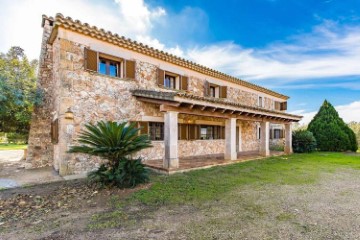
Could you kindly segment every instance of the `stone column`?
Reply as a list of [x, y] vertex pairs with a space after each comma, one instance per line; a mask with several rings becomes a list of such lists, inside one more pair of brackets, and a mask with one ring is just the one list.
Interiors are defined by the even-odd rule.
[[284, 152], [287, 154], [291, 154], [293, 153], [292, 144], [292, 127], [291, 123], [287, 123], [286, 125], [285, 123], [285, 145]]
[[163, 167], [167, 169], [179, 168], [178, 149], [178, 113], [179, 112], [169, 111], [164, 114], [164, 137], [165, 153], [165, 157], [163, 163]]
[[270, 123], [268, 122], [261, 122], [260, 137], [260, 154], [263, 156], [270, 156], [269, 143], [269, 135]]
[[225, 159], [228, 160], [235, 160], [237, 159], [236, 144], [236, 118], [229, 118], [231, 119], [227, 119], [225, 125]]

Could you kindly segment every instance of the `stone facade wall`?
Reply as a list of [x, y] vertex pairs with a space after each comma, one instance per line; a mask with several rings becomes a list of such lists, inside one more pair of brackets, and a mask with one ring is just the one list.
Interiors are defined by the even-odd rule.
[[258, 125], [256, 122], [244, 121], [243, 121], [241, 126], [242, 140], [242, 150], [243, 152], [252, 151], [259, 151], [260, 141], [257, 137], [257, 129]]
[[178, 143], [178, 150], [179, 158], [182, 158], [194, 156], [208, 155], [217, 154], [223, 154], [225, 151], [225, 140], [221, 139], [217, 140], [199, 140], [189, 141], [179, 140]]
[[25, 167], [28, 168], [48, 166], [51, 166], [53, 162], [53, 146], [51, 143], [51, 137], [49, 129], [51, 125], [52, 115], [54, 104], [54, 89], [53, 74], [52, 70], [54, 66], [52, 59], [52, 46], [46, 42], [50, 35], [52, 27], [49, 21], [45, 20], [43, 31], [41, 50], [39, 62], [39, 69], [37, 85], [38, 89], [42, 91], [43, 95], [43, 101], [41, 106], [36, 106], [32, 115], [31, 126], [29, 137], [29, 142], [26, 162]]
[[[77, 137], [85, 124], [90, 122], [94, 123], [101, 120], [130, 121], [141, 121], [143, 116], [160, 117], [164, 116], [157, 105], [138, 101], [131, 94], [129, 90], [139, 88], [164, 91], [171, 91], [157, 86], [157, 66], [149, 63], [136, 60], [136, 69], [135, 80], [115, 78], [84, 70], [84, 51], [85, 45], [60, 38], [56, 38], [52, 46], [46, 43], [51, 27], [45, 24], [40, 69], [39, 87], [45, 89], [45, 102], [44, 107], [35, 109], [30, 135], [29, 154], [28, 161], [33, 167], [48, 165], [54, 165], [61, 175], [80, 174], [96, 169], [101, 163], [102, 159], [81, 154], [67, 154], [69, 147], [76, 144]], [[186, 141], [180, 140], [179, 144], [179, 157], [185, 157], [210, 154], [222, 154], [225, 150], [225, 140], [206, 140]], [[259, 141], [256, 136], [256, 122], [241, 122], [242, 151], [255, 151], [259, 149]], [[228, 101], [235, 101], [246, 105], [257, 106], [258, 95], [228, 86]], [[145, 160], [160, 159], [164, 158], [164, 143], [160, 141], [155, 141], [152, 148], [141, 151], [137, 156], [143, 157]], [[200, 96], [204, 96], [204, 89], [205, 79], [189, 76], [189, 91]], [[194, 122], [199, 121], [207, 121], [214, 122], [218, 125], [224, 125], [224, 119], [179, 114], [179, 119], [186, 119]], [[57, 144], [51, 144], [50, 131], [51, 121], [58, 118], [59, 124], [59, 140]], [[64, 114], [69, 107], [74, 114], [74, 119], [70, 120], [64, 118]], [[270, 107], [271, 101], [265, 100], [265, 107]]]

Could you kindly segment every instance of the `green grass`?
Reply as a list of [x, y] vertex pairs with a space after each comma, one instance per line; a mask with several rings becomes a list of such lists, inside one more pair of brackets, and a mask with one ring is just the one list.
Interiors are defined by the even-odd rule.
[[26, 149], [27, 147], [27, 145], [25, 144], [13, 144], [11, 143], [7, 144], [1, 143], [0, 146], [0, 151], [3, 150], [19, 150]]
[[150, 189], [137, 191], [128, 199], [132, 202], [138, 202], [142, 204], [156, 206], [172, 204], [192, 204], [203, 203], [207, 201], [215, 201], [235, 189], [245, 185], [255, 188], [269, 184], [280, 185], [292, 185], [313, 184], [319, 179], [320, 173], [327, 172], [333, 172], [340, 168], [351, 168], [360, 169], [360, 156], [352, 155], [348, 155], [341, 153], [323, 153], [301, 154], [294, 154], [290, 156], [284, 156], [274, 157], [266, 159], [235, 164], [221, 167], [217, 167], [169, 176], [154, 176], [150, 179], [153, 184]]
[[[151, 188], [137, 191], [125, 199], [114, 197], [109, 202], [111, 210], [93, 215], [88, 225], [88, 230], [125, 227], [143, 219], [149, 219], [158, 211], [167, 211], [159, 209], [171, 209], [165, 215], [171, 214], [171, 212], [184, 206], [188, 206], [211, 215], [219, 206], [223, 207], [218, 211], [223, 212], [232, 207], [232, 211], [241, 213], [241, 221], [252, 222], [259, 218], [263, 219], [269, 216], [270, 212], [276, 209], [274, 219], [279, 222], [291, 222], [295, 216], [292, 212], [288, 212], [278, 208], [272, 201], [273, 197], [269, 198], [269, 205], [258, 203], [251, 195], [246, 195], [247, 190], [254, 193], [258, 191], [262, 192], [266, 189], [277, 189], [283, 185], [294, 186], [309, 185], [317, 183], [326, 172], [331, 174], [340, 169], [360, 169], [360, 155], [349, 155], [342, 153], [326, 153], [298, 154], [287, 156], [281, 156], [216, 167], [167, 176], [152, 174], [151, 179]], [[190, 225], [187, 229], [194, 229], [193, 240], [202, 235], [201, 230], [198, 234], [196, 228], [202, 229], [208, 227], [215, 229], [227, 226], [235, 220], [231, 215], [220, 219], [214, 215], [205, 222], [195, 226]]]

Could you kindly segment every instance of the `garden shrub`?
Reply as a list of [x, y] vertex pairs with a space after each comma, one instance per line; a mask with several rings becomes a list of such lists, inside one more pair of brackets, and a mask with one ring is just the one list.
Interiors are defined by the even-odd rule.
[[138, 184], [146, 182], [149, 180], [148, 171], [140, 159], [133, 159], [129, 156], [145, 148], [152, 147], [151, 142], [146, 134], [139, 135], [139, 128], [135, 128], [133, 124], [129, 125], [127, 122], [119, 123], [110, 121], [106, 122], [102, 121], [95, 124], [89, 124], [85, 125], [86, 129], [81, 132], [78, 141], [83, 145], [71, 147], [69, 152], [78, 153], [84, 153], [96, 156], [100, 156], [108, 160], [107, 162], [101, 165], [99, 169], [89, 174], [90, 181], [98, 182], [102, 185], [107, 185], [121, 187], [134, 187]]
[[316, 144], [316, 140], [312, 132], [305, 130], [297, 130], [299, 131], [294, 131], [292, 134], [292, 141], [293, 151], [296, 153], [302, 153], [311, 152], [315, 151], [317, 143]]

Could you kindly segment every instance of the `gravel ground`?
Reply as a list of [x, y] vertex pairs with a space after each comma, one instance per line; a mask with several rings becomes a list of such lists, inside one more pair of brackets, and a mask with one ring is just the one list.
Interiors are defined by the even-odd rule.
[[[31, 211], [23, 218], [12, 219], [12, 214], [8, 214], [0, 224], [0, 239], [360, 239], [360, 170], [344, 169], [340, 168], [335, 173], [323, 172], [317, 184], [297, 185], [260, 185], [256, 188], [242, 187], [230, 192], [219, 199], [196, 206], [188, 205], [161, 207], [155, 208], [147, 206], [127, 206], [118, 212], [114, 211], [117, 197], [124, 197], [137, 189], [129, 190], [100, 190], [90, 187], [85, 187], [84, 183], [72, 181], [73, 185], [57, 183], [29, 188], [23, 188], [20, 192], [15, 190], [0, 192], [1, 200], [0, 205], [13, 204], [14, 209], [24, 207], [24, 212]], [[27, 206], [37, 206], [37, 199], [46, 198], [51, 196], [45, 208], [52, 209], [48, 212]], [[66, 200], [59, 207], [56, 202], [64, 196]], [[19, 204], [24, 195], [26, 204]], [[148, 184], [139, 188], [148, 188]], [[9, 209], [6, 205], [2, 210]], [[31, 201], [29, 195], [33, 196]]]

